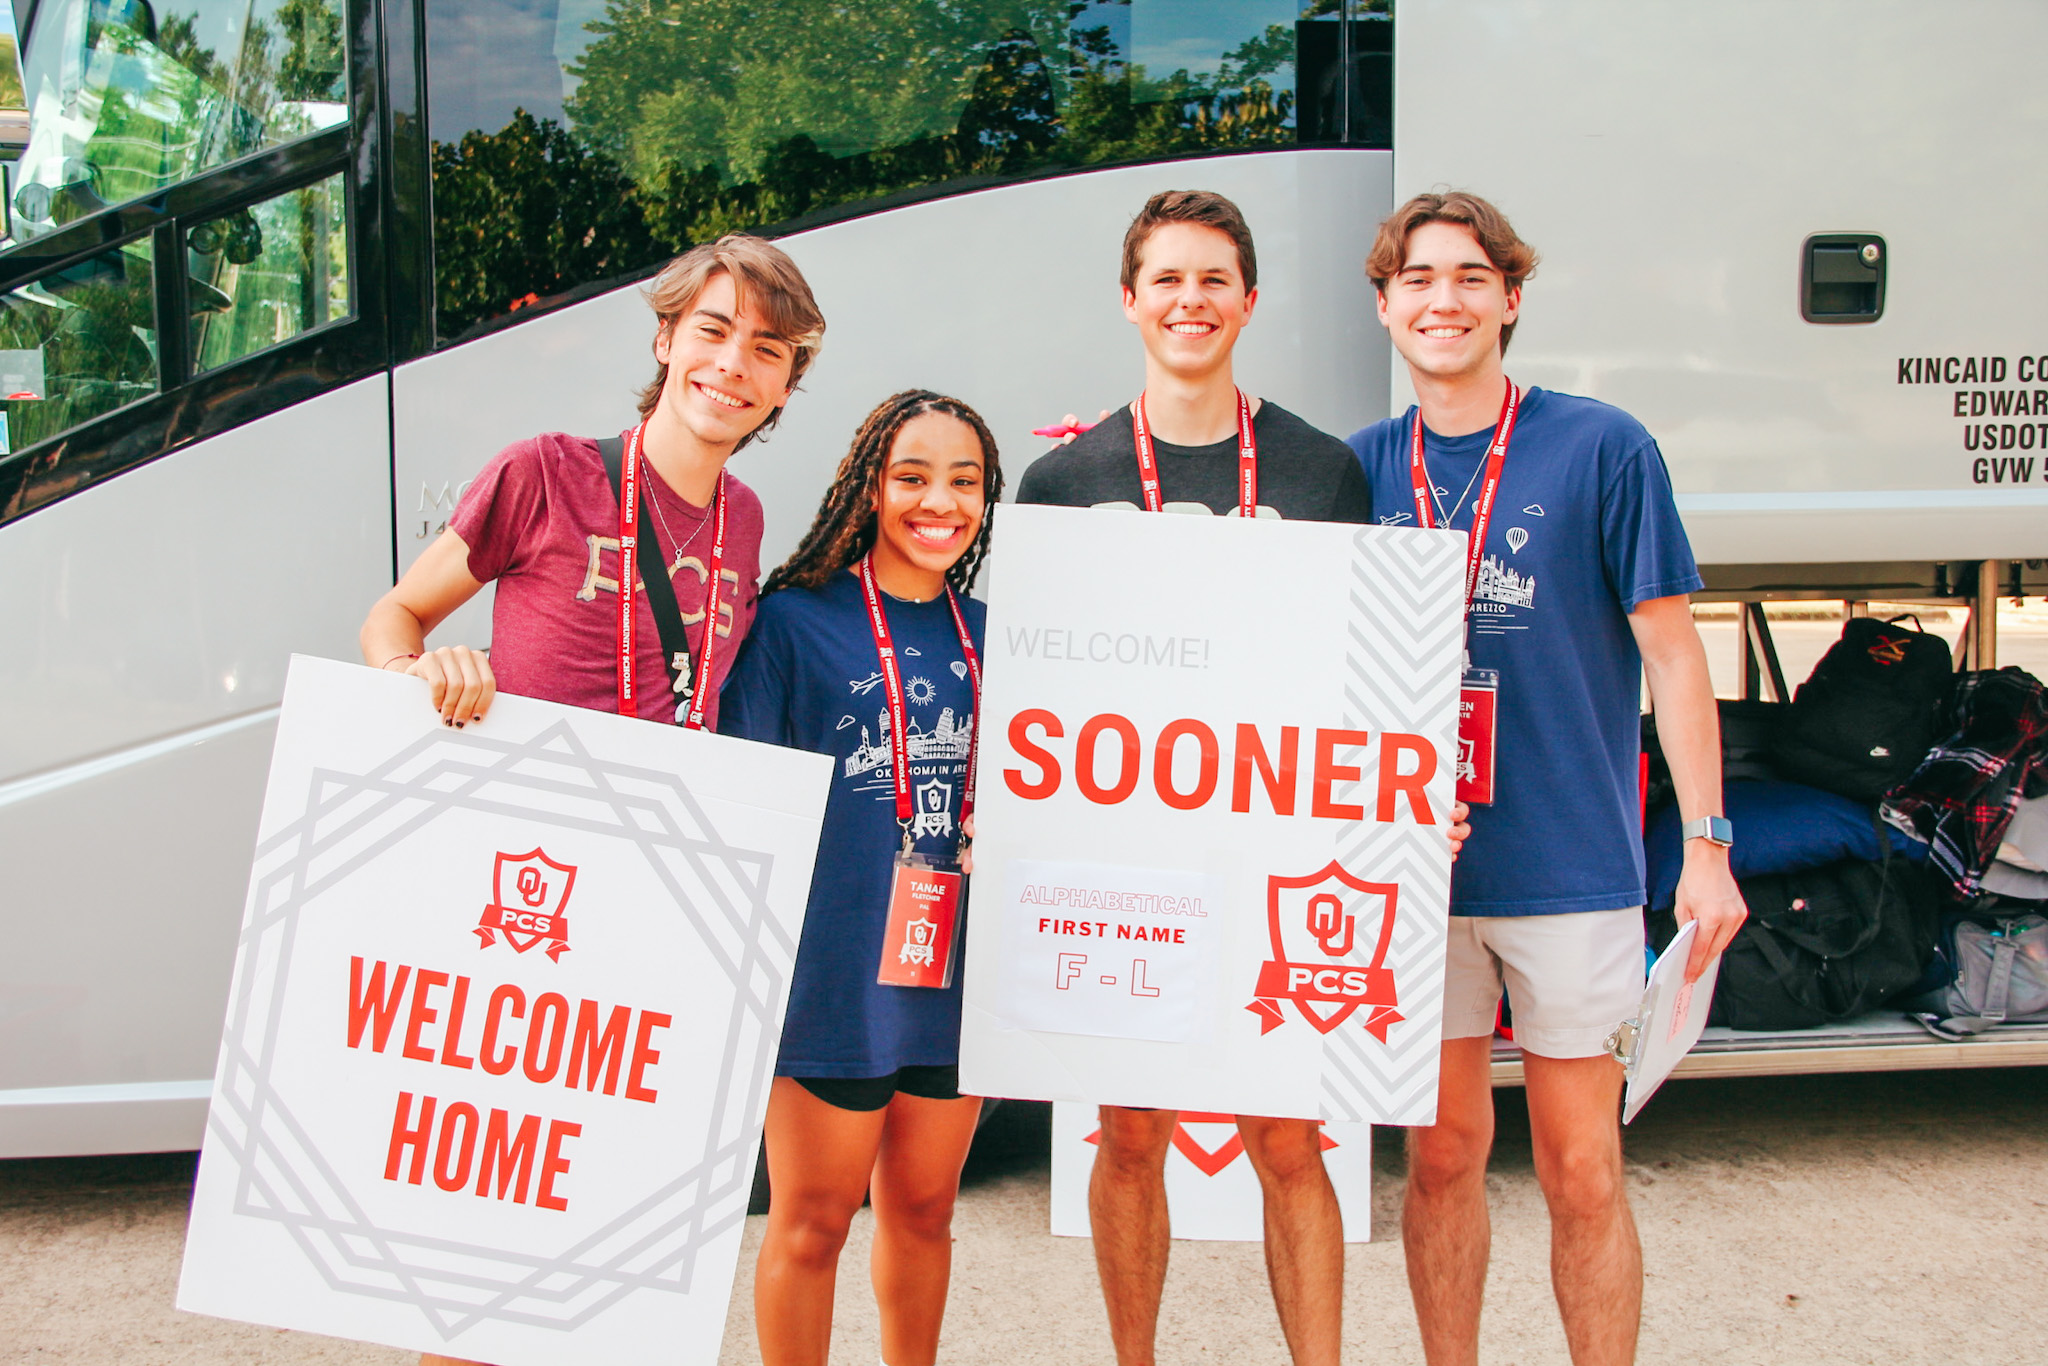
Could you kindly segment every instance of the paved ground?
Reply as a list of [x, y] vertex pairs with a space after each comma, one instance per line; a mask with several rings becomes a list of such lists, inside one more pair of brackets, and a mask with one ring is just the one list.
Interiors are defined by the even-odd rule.
[[[1656, 1363], [1949, 1364], [2037, 1363], [2048, 1358], [2048, 1300], [2037, 1288], [2048, 1200], [2048, 1069], [1672, 1083], [1630, 1132], [1629, 1163], [1649, 1267], [1643, 1361]], [[397, 1363], [393, 1352], [182, 1315], [171, 1307], [193, 1164], [189, 1154], [0, 1162], [0, 1363]], [[957, 1225], [958, 1259], [945, 1359], [961, 1363], [1108, 1362], [1088, 1244], [1047, 1235], [1047, 1116], [1042, 1106], [999, 1110], [978, 1148]], [[1566, 1360], [1545, 1280], [1546, 1233], [1518, 1091], [1504, 1091], [1493, 1190], [1497, 1242], [1483, 1355], [1494, 1366], [1537, 1366]], [[1256, 1246], [1177, 1243], [1161, 1335], [1163, 1362], [1283, 1363]], [[1347, 1359], [1360, 1364], [1420, 1361], [1396, 1243], [1354, 1246], [1347, 1264]], [[874, 1321], [865, 1283], [865, 1218], [842, 1276], [837, 1360], [864, 1366], [876, 1360]], [[1383, 1230], [1397, 1226], [1400, 1170], [1398, 1133], [1380, 1134], [1375, 1222]], [[753, 1361], [747, 1274], [761, 1221], [753, 1218], [723, 1362]]]

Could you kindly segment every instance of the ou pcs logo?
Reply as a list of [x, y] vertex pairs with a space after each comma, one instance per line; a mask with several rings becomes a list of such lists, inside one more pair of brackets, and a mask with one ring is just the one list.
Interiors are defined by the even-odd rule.
[[516, 952], [523, 953], [539, 944], [547, 944], [546, 955], [554, 962], [569, 948], [569, 927], [565, 912], [576, 877], [577, 868], [551, 859], [539, 847], [524, 854], [496, 853], [492, 901], [485, 906], [475, 931], [484, 949], [492, 946], [500, 934]]
[[[1385, 1044], [1389, 1027], [1402, 1020], [1394, 976], [1384, 962], [1392, 942], [1399, 897], [1398, 884], [1364, 882], [1333, 860], [1321, 869], [1300, 877], [1269, 876], [1267, 910], [1273, 958], [1261, 965], [1253, 1000], [1246, 1008], [1260, 1017], [1262, 1035], [1286, 1022], [1281, 1001], [1292, 1001], [1301, 1017], [1321, 1033], [1330, 1033], [1362, 1007], [1370, 1008], [1363, 1028]], [[1360, 914], [1378, 921], [1369, 963], [1355, 961]]]

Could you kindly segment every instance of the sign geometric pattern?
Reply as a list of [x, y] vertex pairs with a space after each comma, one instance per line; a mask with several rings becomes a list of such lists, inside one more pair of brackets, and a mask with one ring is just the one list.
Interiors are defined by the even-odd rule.
[[[1387, 957], [1399, 990], [1401, 1020], [1388, 1029], [1385, 1044], [1355, 1026], [1334, 1030], [1326, 1036], [1322, 1113], [1325, 1119], [1410, 1125], [1434, 1122], [1434, 1080], [1439, 1063], [1443, 974], [1422, 972], [1419, 965], [1438, 963], [1448, 928], [1440, 915], [1409, 913], [1409, 907], [1448, 906], [1450, 878], [1439, 862], [1449, 812], [1439, 811], [1437, 825], [1348, 823], [1340, 836], [1339, 861], [1358, 876], [1403, 886], [1402, 904]], [[1453, 535], [1418, 535], [1380, 541], [1352, 561], [1344, 724], [1378, 733], [1392, 717], [1435, 741], [1441, 754], [1455, 756], [1456, 686], [1463, 660], [1462, 638], [1441, 628], [1451, 606], [1444, 598], [1463, 593], [1453, 566], [1462, 567], [1465, 540]], [[1366, 965], [1373, 946], [1364, 942], [1353, 950], [1352, 961]]]
[[[279, 1222], [335, 1291], [415, 1305], [445, 1340], [487, 1319], [568, 1331], [637, 1292], [688, 1292], [700, 1249], [744, 1219], [754, 1155], [746, 1119], [761, 1112], [796, 944], [768, 908], [773, 855], [726, 844], [678, 774], [595, 758], [559, 721], [522, 743], [447, 732], [426, 735], [365, 774], [315, 771], [301, 815], [260, 842], [222, 1055], [222, 1078], [209, 1119], [209, 1161], [231, 1161], [236, 1173], [235, 1213]], [[293, 939], [314, 903], [384, 851], [454, 810], [543, 819], [551, 826], [618, 838], [638, 847], [731, 989], [712, 1119], [700, 1152], [678, 1155], [674, 1178], [584, 1237], [544, 1257], [442, 1237], [433, 1227], [378, 1227], [291, 1109], [273, 1077]]]

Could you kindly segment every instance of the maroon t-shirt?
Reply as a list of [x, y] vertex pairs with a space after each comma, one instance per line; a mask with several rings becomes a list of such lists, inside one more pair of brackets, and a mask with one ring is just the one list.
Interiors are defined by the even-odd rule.
[[[496, 583], [490, 660], [500, 688], [505, 692], [604, 711], [617, 710], [618, 506], [594, 439], [548, 433], [510, 445], [490, 461], [465, 492], [448, 526], [469, 546], [468, 570], [478, 581]], [[719, 689], [753, 620], [764, 516], [756, 493], [728, 472], [725, 546], [707, 726], [715, 730]], [[641, 532], [653, 531], [665, 558], [694, 659], [699, 655], [713, 527], [710, 510], [686, 502], [643, 460], [644, 485], [659, 514]], [[636, 695], [640, 717], [673, 723], [676, 707], [651, 606], [643, 590], [636, 601]]]

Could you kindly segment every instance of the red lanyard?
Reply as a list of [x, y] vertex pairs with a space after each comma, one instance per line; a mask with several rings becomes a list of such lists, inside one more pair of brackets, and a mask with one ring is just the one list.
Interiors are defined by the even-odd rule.
[[[861, 561], [860, 578], [878, 654], [890, 719], [890, 739], [896, 817], [907, 833], [913, 814], [907, 738], [907, 708], [897, 660], [870, 554]], [[977, 714], [982, 674], [977, 653], [957, 595], [949, 583], [946, 594], [970, 676]], [[962, 826], [972, 813], [974, 801], [975, 760], [978, 746], [979, 726], [977, 716], [970, 736], [965, 783], [960, 813]]]
[[[1241, 517], [1250, 518], [1257, 515], [1257, 449], [1250, 408], [1246, 398], [1239, 389], [1236, 393], [1238, 411], [1239, 511]], [[1134, 408], [1134, 436], [1142, 493], [1147, 512], [1161, 512], [1163, 508], [1159, 470], [1145, 411], [1145, 399], [1142, 391]]]
[[[1486, 457], [1486, 469], [1469, 538], [1464, 600], [1468, 608], [1473, 600], [1500, 478], [1521, 397], [1517, 388], [1510, 382]], [[1431, 495], [1431, 485], [1425, 462], [1421, 413], [1418, 405], [1411, 427], [1411, 479], [1418, 523], [1425, 528], [1436, 527]], [[1457, 509], [1452, 508], [1449, 515], [1454, 519]]]
[[[630, 717], [638, 716], [635, 686], [635, 604], [638, 588], [639, 465], [645, 422], [628, 434], [624, 444], [620, 483], [617, 690], [619, 714]], [[693, 686], [684, 714], [678, 718], [687, 728], [703, 729], [706, 704], [715, 684], [714, 662], [725, 537], [725, 471], [721, 470], [712, 501], [713, 533], [706, 583], [703, 632], [693, 675]]]

